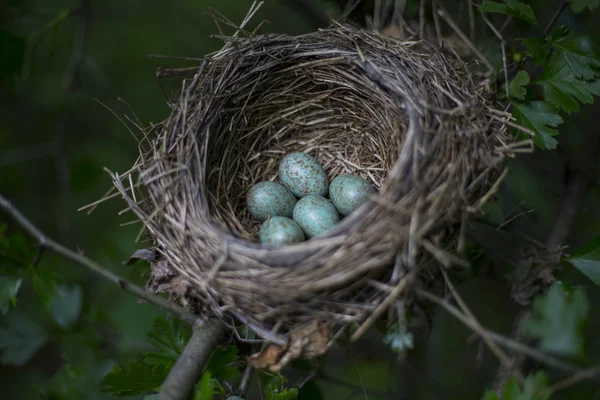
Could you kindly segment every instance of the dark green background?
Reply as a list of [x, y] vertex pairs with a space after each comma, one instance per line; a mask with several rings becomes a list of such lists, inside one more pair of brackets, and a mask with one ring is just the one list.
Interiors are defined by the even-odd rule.
[[[24, 38], [39, 30], [36, 40], [28, 45], [21, 74], [3, 83], [0, 93], [0, 190], [48, 234], [70, 247], [84, 250], [87, 255], [125, 277], [142, 284], [144, 267], [120, 265], [139, 247], [134, 242], [139, 225], [119, 226], [133, 219], [132, 214], [117, 215], [125, 204], [117, 199], [105, 203], [89, 215], [76, 209], [100, 198], [112, 183], [102, 167], [123, 173], [137, 158], [137, 143], [125, 127], [100, 101], [120, 116], [133, 116], [129, 107], [117, 98], [127, 101], [144, 124], [161, 121], [169, 115], [165, 94], [172, 95], [180, 85], [181, 78], [154, 79], [154, 71], [159, 65], [189, 66], [189, 62], [149, 59], [148, 54], [200, 57], [221, 47], [222, 42], [209, 36], [218, 32], [211, 18], [204, 13], [212, 6], [233, 21], [240, 22], [252, 2], [247, 0], [184, 0], [167, 2], [155, 0], [91, 1], [93, 19], [75, 90], [65, 90], [65, 79], [77, 34], [78, 18], [68, 18], [49, 29], [43, 28], [63, 10], [76, 6], [74, 1], [0, 1], [0, 22], [11, 34]], [[18, 368], [0, 367], [0, 397], [8, 399], [24, 398], [49, 385], [70, 385], [67, 398], [105, 399], [111, 396], [97, 394], [99, 380], [117, 363], [132, 359], [149, 348], [144, 339], [158, 311], [68, 261], [47, 253], [38, 268], [54, 272], [84, 287], [84, 307], [80, 324], [86, 327], [65, 332], [56, 327], [47, 312], [42, 309], [30, 283], [25, 284], [18, 297], [18, 310], [40, 322], [51, 334], [52, 340], [26, 366]], [[382, 334], [374, 330], [356, 345], [331, 352], [320, 367], [329, 375], [354, 387], [316, 380], [321, 398], [312, 389], [303, 392], [302, 399], [365, 399], [362, 387], [369, 388], [368, 399], [478, 399], [494, 376], [496, 362], [487, 351], [466, 340], [471, 332], [441, 311], [434, 317], [432, 335], [417, 342], [417, 347], [403, 364], [396, 363], [394, 354], [382, 342]], [[498, 224], [522, 211], [535, 210], [516, 219], [509, 227], [545, 242], [555, 216], [557, 202], [563, 190], [565, 165], [579, 155], [583, 136], [600, 133], [597, 118], [600, 106], [585, 106], [579, 115], [568, 117], [560, 129], [560, 147], [555, 151], [539, 151], [510, 162], [511, 172], [488, 216]], [[506, 283], [500, 276], [481, 272], [458, 287], [484, 326], [509, 334], [518, 307], [510, 300]], [[267, 0], [251, 25], [268, 20], [262, 32], [300, 33], [314, 30], [319, 25], [284, 1]], [[578, 246], [600, 233], [600, 183], [596, 164], [588, 171], [593, 181], [582, 203], [567, 244]], [[600, 361], [600, 320], [594, 308], [600, 298], [600, 290], [568, 267], [560, 277], [585, 287], [593, 310], [586, 328], [586, 359]], [[574, 15], [567, 9], [558, 22], [594, 37], [600, 30], [600, 13]], [[538, 0], [531, 2], [542, 24], [550, 19], [560, 1]], [[555, 398], [590, 399], [596, 394], [593, 384], [584, 384]], [[14, 59], [19, 66], [19, 49], [2, 45], [3, 71]], [[517, 36], [540, 34], [541, 27], [532, 29], [515, 22], [507, 34]], [[315, 1], [316, 7], [339, 15], [335, 2]], [[73, 372], [60, 368], [68, 360], [75, 360], [83, 366]], [[497, 60], [498, 48], [487, 48], [488, 54]], [[98, 339], [90, 343], [89, 325]], [[14, 228], [13, 222], [2, 216], [0, 220]], [[493, 235], [482, 240], [499, 242]]]

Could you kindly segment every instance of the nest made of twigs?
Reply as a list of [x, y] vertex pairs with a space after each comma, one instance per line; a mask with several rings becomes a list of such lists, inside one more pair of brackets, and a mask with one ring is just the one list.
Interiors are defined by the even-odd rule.
[[[209, 316], [235, 316], [270, 340], [283, 344], [288, 333], [318, 320], [332, 332], [353, 323], [370, 322], [411, 286], [422, 254], [429, 254], [444, 264], [454, 259], [441, 248], [445, 234], [470, 211], [476, 210], [488, 198], [504, 158], [520, 146], [507, 131], [509, 115], [498, 108], [492, 95], [475, 79], [467, 65], [450, 52], [442, 52], [425, 41], [400, 41], [348, 26], [335, 25], [330, 28], [302, 36], [237, 34], [227, 40], [222, 50], [206, 58], [194, 77], [183, 82], [182, 90], [169, 119], [157, 130], [146, 134], [152, 149], [143, 153], [130, 173], [115, 177], [115, 184], [154, 240], [164, 263], [155, 263], [149, 287], [155, 291], [166, 290], [178, 300]], [[245, 193], [257, 181], [278, 180], [278, 165], [283, 156], [294, 151], [310, 152], [321, 163], [331, 178], [340, 173], [359, 174], [373, 183], [379, 194], [340, 222], [328, 235], [278, 249], [266, 249], [257, 242], [258, 223], [246, 211]], [[128, 174], [138, 171], [141, 190], [134, 197]]]

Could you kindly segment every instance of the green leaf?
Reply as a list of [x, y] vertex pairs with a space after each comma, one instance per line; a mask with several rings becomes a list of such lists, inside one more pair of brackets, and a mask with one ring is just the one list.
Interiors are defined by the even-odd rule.
[[507, 15], [524, 20], [532, 24], [537, 25], [538, 23], [532, 8], [529, 6], [517, 0], [503, 0], [504, 4], [488, 0], [484, 0], [482, 4], [479, 8], [479, 12], [485, 12], [498, 13]]
[[529, 84], [530, 80], [529, 74], [526, 71], [522, 70], [517, 73], [514, 79], [510, 82], [509, 87], [509, 95], [520, 100], [524, 100], [528, 89], [524, 88]]
[[147, 341], [160, 351], [157, 353], [150, 353], [146, 354], [146, 362], [151, 365], [163, 363], [167, 364], [171, 360], [171, 364], [176, 361], [189, 339], [191, 334], [190, 328], [177, 318], [171, 318], [170, 321], [159, 316], [154, 319], [152, 330], [147, 336]]
[[80, 315], [83, 301], [83, 292], [81, 287], [76, 284], [59, 284], [52, 300], [52, 314], [58, 326], [64, 329], [69, 329], [76, 323]]
[[48, 337], [44, 330], [36, 322], [17, 312], [13, 312], [8, 314], [5, 327], [0, 328], [0, 350], [3, 354], [0, 358], [1, 363], [6, 365], [19, 366], [25, 365], [44, 344], [48, 341]]
[[294, 387], [289, 389], [287, 380], [279, 375], [277, 375], [270, 379], [267, 383], [264, 388], [265, 395], [267, 400], [296, 400], [298, 396], [298, 389]]
[[212, 375], [209, 371], [205, 371], [202, 375], [201, 379], [197, 385], [195, 393], [194, 400], [208, 400], [212, 399], [213, 395], [215, 392], [215, 387], [213, 382]]
[[111, 394], [118, 397], [131, 397], [143, 394], [159, 388], [169, 372], [169, 368], [164, 365], [151, 366], [141, 362], [132, 362], [123, 368], [119, 366], [115, 367], [112, 372], [106, 375], [102, 382], [102, 392]]
[[535, 101], [528, 103], [513, 102], [513, 114], [517, 124], [534, 132], [535, 134], [533, 140], [538, 147], [545, 149], [554, 149], [558, 142], [552, 137], [557, 135], [558, 131], [552, 128], [556, 127], [564, 121], [556, 112], [554, 108], [549, 103], [541, 101]]
[[38, 268], [29, 268], [35, 292], [43, 306], [48, 311], [52, 312], [52, 302], [58, 290], [59, 278], [57, 274], [50, 270]]
[[575, 13], [579, 13], [583, 11], [587, 8], [591, 11], [600, 6], [600, 0], [570, 0], [571, 4], [572, 4], [572, 8]]
[[2, 315], [6, 315], [10, 309], [10, 305], [16, 308], [16, 297], [20, 288], [23, 279], [4, 276], [0, 276], [0, 312]]
[[207, 364], [206, 370], [211, 372], [215, 379], [222, 380], [231, 380], [241, 375], [237, 368], [231, 366], [231, 364], [238, 360], [238, 348], [235, 346], [229, 346], [224, 349], [218, 348], [213, 352]]
[[538, 79], [534, 83], [541, 86], [543, 90], [545, 100], [554, 105], [561, 108], [569, 114], [579, 110], [579, 105], [576, 99], [585, 104], [592, 104], [594, 101], [594, 97], [600, 95], [600, 80], [587, 81], [576, 77], [573, 73], [570, 67], [559, 53], [555, 52], [551, 57], [547, 68]]
[[532, 337], [539, 339], [539, 346], [546, 351], [565, 356], [581, 356], [583, 351], [583, 325], [587, 317], [589, 306], [584, 292], [580, 289], [568, 290], [560, 283], [555, 282], [545, 294], [536, 297], [533, 304], [534, 315], [528, 320], [525, 326], [526, 332]]
[[491, 391], [487, 391], [484, 395], [483, 400], [548, 400], [550, 396], [550, 393], [547, 387], [548, 384], [546, 375], [542, 372], [539, 372], [534, 375], [530, 375], [526, 379], [522, 390], [517, 380], [512, 376], [503, 390], [502, 397]]
[[397, 322], [390, 327], [383, 340], [384, 343], [390, 345], [393, 351], [400, 352], [409, 349], [413, 349], [413, 336], [411, 332], [406, 332], [406, 328], [402, 329]]
[[600, 285], [600, 236], [598, 236], [577, 251], [568, 258], [566, 260], [595, 283], [596, 285]]
[[536, 66], [540, 66], [545, 63], [546, 60], [551, 48], [551, 45], [545, 38], [531, 37], [522, 40], [522, 43], [528, 50], [529, 55], [533, 58], [533, 61]]
[[600, 51], [590, 37], [577, 35], [566, 26], [561, 26], [554, 31], [550, 39], [557, 58], [555, 62], [564, 61], [569, 67], [575, 77], [587, 80], [591, 80], [599, 75], [600, 61]]

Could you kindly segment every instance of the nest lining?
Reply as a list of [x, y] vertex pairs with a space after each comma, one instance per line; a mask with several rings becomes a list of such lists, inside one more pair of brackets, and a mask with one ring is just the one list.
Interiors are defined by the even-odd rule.
[[[332, 28], [301, 36], [247, 34], [229, 38], [222, 50], [206, 59], [195, 76], [185, 82], [173, 113], [134, 167], [146, 191], [132, 196], [126, 178], [115, 180], [116, 186], [152, 236], [171, 273], [155, 270], [153, 280], [177, 277], [177, 282], [152, 288], [169, 291], [173, 298], [209, 316], [233, 315], [280, 342], [293, 329], [317, 318], [336, 329], [366, 320], [403, 281], [428, 252], [438, 259], [443, 258], [439, 239], [470, 210], [479, 206], [491, 187], [504, 158], [521, 146], [507, 133], [508, 114], [500, 111], [489, 93], [473, 77], [468, 66], [452, 54], [442, 52], [423, 41], [400, 41], [338, 24]], [[355, 173], [371, 181], [379, 191], [377, 196], [340, 222], [327, 236], [269, 251], [256, 242], [259, 224], [246, 212], [245, 193], [255, 182], [277, 179], [278, 163], [285, 154], [304, 150], [317, 158], [331, 178], [341, 173]]]

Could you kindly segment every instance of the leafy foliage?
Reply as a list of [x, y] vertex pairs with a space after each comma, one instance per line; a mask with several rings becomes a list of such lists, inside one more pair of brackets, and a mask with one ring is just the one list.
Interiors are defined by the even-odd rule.
[[83, 303], [83, 290], [79, 285], [73, 284], [61, 284], [56, 287], [56, 289], [51, 301], [51, 305], [52, 313], [57, 324], [59, 326], [64, 329], [70, 329], [77, 321], [79, 317]]
[[190, 337], [191, 333], [191, 329], [179, 319], [173, 318], [169, 321], [164, 318], [158, 317], [154, 320], [152, 331], [147, 336], [147, 341], [159, 350], [159, 352], [145, 353], [145, 362], [150, 365], [164, 364], [170, 366], [176, 361]]
[[531, 336], [540, 340], [539, 346], [546, 351], [566, 356], [578, 356], [582, 354], [584, 341], [582, 330], [589, 310], [589, 306], [584, 292], [579, 289], [571, 289], [556, 281], [545, 294], [539, 296], [534, 300], [533, 307], [534, 314], [525, 326], [526, 332]]
[[38, 325], [35, 321], [16, 311], [10, 312], [5, 320], [5, 326], [0, 329], [0, 349], [2, 353], [0, 360], [3, 364], [17, 366], [25, 365], [33, 356], [48, 340], [48, 336], [42, 327]]
[[503, 3], [488, 0], [484, 0], [479, 9], [482, 12], [500, 13], [524, 20], [532, 24], [538, 24], [537, 18], [536, 18], [531, 6], [525, 4], [517, 0], [503, 0]]
[[526, 86], [529, 84], [530, 80], [529, 74], [525, 71], [521, 69], [509, 84], [509, 95], [514, 98], [521, 100], [525, 100], [525, 96], [527, 92]]
[[513, 114], [518, 124], [536, 133], [533, 139], [536, 145], [542, 148], [549, 149], [555, 148], [558, 142], [554, 138], [558, 133], [557, 129], [553, 129], [563, 122], [562, 117], [555, 112], [555, 110], [549, 103], [541, 101], [534, 101], [529, 103], [513, 102]]
[[202, 375], [197, 387], [194, 397], [194, 400], [208, 400], [212, 399], [213, 394], [215, 391], [214, 381], [213, 381], [211, 371], [205, 371]]
[[16, 297], [20, 288], [22, 282], [22, 278], [15, 278], [4, 276], [0, 276], [0, 314], [5, 315], [8, 313], [10, 306], [16, 307]]
[[298, 395], [298, 388], [290, 388], [287, 380], [280, 375], [276, 375], [266, 383], [264, 389], [265, 395], [267, 400], [293, 400], [297, 399]]
[[240, 376], [240, 371], [231, 365], [238, 360], [238, 348], [234, 346], [228, 346], [224, 348], [217, 348], [212, 354], [207, 364], [206, 369], [211, 372], [214, 377], [219, 380], [231, 380]]
[[131, 362], [124, 367], [116, 366], [113, 371], [106, 375], [102, 381], [103, 387], [102, 391], [118, 397], [131, 397], [150, 392], [160, 387], [169, 372], [169, 367], [163, 364], [151, 365], [141, 362]]
[[577, 35], [566, 26], [561, 26], [555, 30], [549, 40], [557, 57], [555, 62], [560, 63], [563, 61], [567, 64], [575, 77], [590, 80], [598, 76], [600, 65], [600, 56], [599, 51], [590, 37]]
[[598, 236], [577, 251], [568, 258], [566, 260], [595, 283], [596, 285], [600, 285], [600, 236]]
[[[166, 319], [162, 317], [156, 317], [153, 324], [152, 331], [147, 334], [147, 341], [155, 347], [157, 351], [144, 354], [143, 361], [133, 362], [124, 367], [117, 367], [105, 377], [102, 383], [104, 387], [102, 391], [121, 397], [130, 397], [146, 393], [158, 388], [182, 352], [191, 335], [191, 329], [183, 322], [176, 318]], [[237, 368], [230, 365], [238, 360], [238, 350], [234, 345], [214, 350], [203, 373], [201, 381], [196, 385], [195, 399], [211, 399], [215, 393], [225, 393], [219, 381], [236, 379], [241, 375]], [[148, 374], [148, 379], [143, 378], [143, 374]]]
[[505, 387], [501, 397], [491, 391], [487, 391], [482, 400], [548, 400], [550, 396], [550, 393], [548, 389], [548, 381], [546, 376], [543, 372], [539, 372], [534, 375], [531, 375], [527, 377], [522, 388], [520, 386], [516, 378], [512, 377]]

